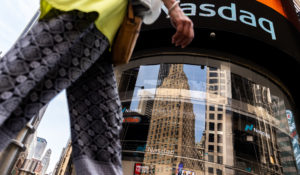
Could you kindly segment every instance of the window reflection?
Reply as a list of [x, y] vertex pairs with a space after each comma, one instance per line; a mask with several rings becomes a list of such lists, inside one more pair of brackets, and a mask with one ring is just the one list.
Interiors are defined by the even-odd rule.
[[[198, 175], [205, 174], [297, 174], [297, 154], [293, 153], [296, 148], [291, 143], [297, 135], [291, 136], [286, 110], [288, 103], [277, 90], [273, 94], [274, 85], [270, 86], [258, 83], [243, 76], [236, 72], [232, 72], [226, 65], [222, 68], [199, 65], [175, 64], [162, 64], [158, 65], [145, 65], [122, 72], [119, 84], [120, 97], [122, 102], [124, 118], [123, 130], [121, 134], [123, 153], [123, 162], [124, 174], [142, 174], [146, 175], [155, 174], [173, 175], [182, 174]], [[252, 76], [256, 76], [254, 72]]]

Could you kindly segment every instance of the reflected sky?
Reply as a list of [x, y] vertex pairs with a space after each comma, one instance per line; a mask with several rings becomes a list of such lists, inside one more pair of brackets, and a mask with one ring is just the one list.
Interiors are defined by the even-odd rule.
[[[205, 92], [206, 92], [206, 76], [207, 70], [205, 66], [204, 69], [201, 69], [201, 66], [197, 65], [184, 65], [183, 69], [188, 79], [189, 87], [190, 85], [190, 90]], [[202, 134], [205, 128], [205, 102], [203, 101], [198, 101], [192, 100], [194, 113], [195, 115], [195, 141], [199, 143], [202, 137]]]
[[[159, 73], [161, 66], [159, 65], [146, 65], [144, 66], [140, 66], [133, 95], [134, 99], [131, 103], [130, 110], [134, 110], [138, 109], [139, 102], [139, 91], [143, 90], [147, 91], [154, 95], [159, 82]], [[206, 92], [206, 75], [207, 71], [206, 67], [202, 67], [198, 65], [184, 65], [183, 70], [188, 80], [189, 88], [195, 94], [195, 92]], [[199, 143], [202, 137], [202, 134], [205, 128], [205, 103], [203, 94], [199, 93], [199, 97], [193, 96], [194, 100], [190, 100], [193, 105], [193, 111], [195, 115], [195, 141]]]
[[137, 99], [131, 102], [130, 109], [133, 110], [138, 108], [139, 101], [138, 98], [138, 91], [142, 89], [144, 89], [148, 91], [150, 91], [150, 93], [155, 94], [155, 88], [156, 90], [158, 76], [160, 65], [152, 65], [148, 66], [140, 66], [139, 71], [137, 78], [136, 83], [134, 90], [133, 97], [137, 98]]
[[229, 167], [237, 167], [235, 174], [246, 171], [255, 174], [266, 174], [268, 170], [274, 174], [283, 174], [297, 171], [294, 152], [299, 148], [292, 147], [292, 141], [288, 130], [285, 112], [287, 102], [283, 100], [281, 92], [268, 81], [255, 82], [259, 75], [238, 69], [233, 71], [228, 65], [215, 67], [195, 65], [165, 63], [158, 65], [150, 65], [138, 67], [124, 71], [120, 80], [120, 91], [123, 107], [130, 107], [130, 111], [123, 111], [126, 117], [138, 116], [142, 122], [138, 123], [125, 122], [122, 141], [124, 161], [137, 162], [146, 168], [154, 169], [161, 174], [175, 170], [181, 164], [187, 170], [197, 172], [225, 172], [225, 164]]

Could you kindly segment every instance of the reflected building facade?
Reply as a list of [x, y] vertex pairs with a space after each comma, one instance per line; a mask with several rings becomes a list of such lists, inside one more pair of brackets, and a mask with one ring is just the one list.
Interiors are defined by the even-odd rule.
[[[146, 165], [156, 164], [155, 169], [154, 167], [155, 174], [174, 174], [176, 170], [174, 167], [182, 166], [183, 169], [194, 171], [197, 167], [201, 167], [203, 163], [191, 161], [191, 159], [199, 159], [202, 155], [198, 151], [194, 149], [195, 145], [195, 116], [193, 110], [193, 105], [190, 100], [189, 87], [187, 78], [183, 70], [183, 64], [174, 64], [167, 66], [162, 66], [160, 72], [167, 72], [166, 74], [160, 74], [158, 86], [156, 90], [153, 105], [151, 119], [150, 123], [144, 160], [143, 163]], [[165, 71], [167, 67], [170, 70]]]
[[[120, 97], [123, 105], [124, 119], [123, 130], [121, 134], [121, 140], [123, 151], [123, 167], [125, 175], [150, 175], [154, 174], [187, 175], [241, 175], [256, 174], [277, 175], [299, 174], [297, 147], [293, 143], [298, 143], [298, 135], [295, 135], [295, 128], [291, 128], [293, 121], [289, 119], [293, 113], [288, 116], [286, 111], [293, 111], [288, 99], [276, 85], [262, 76], [237, 65], [227, 62], [211, 60], [206, 58], [197, 64], [177, 64], [171, 63], [144, 65], [137, 67], [130, 68], [130, 64], [122, 70], [117, 70], [119, 81], [123, 79], [123, 75], [134, 84], [119, 84], [120, 94], [128, 94]], [[165, 59], [166, 63], [170, 59], [157, 56], [160, 61]], [[138, 117], [140, 120], [128, 120], [128, 117]], [[126, 74], [134, 69], [135, 74]], [[190, 56], [182, 56], [188, 61]], [[170, 57], [180, 57], [176, 55]], [[156, 58], [151, 57], [152, 61]]]
[[228, 100], [231, 96], [230, 87], [230, 77], [228, 68], [223, 64], [221, 69], [213, 67], [207, 67], [206, 92], [206, 115], [205, 140], [205, 157], [206, 163], [205, 174], [215, 174], [219, 175], [225, 173], [225, 165], [233, 166], [233, 144], [231, 135], [232, 131], [232, 123], [231, 114], [227, 112], [226, 108], [228, 107]]

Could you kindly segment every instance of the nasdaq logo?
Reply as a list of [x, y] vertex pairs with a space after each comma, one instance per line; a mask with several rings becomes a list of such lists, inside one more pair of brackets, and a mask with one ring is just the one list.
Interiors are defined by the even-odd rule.
[[[258, 28], [270, 35], [272, 40], [277, 40], [276, 36], [275, 29], [273, 21], [266, 19], [268, 18], [258, 17], [253, 13], [249, 11], [243, 9], [239, 9], [237, 5], [235, 3], [231, 3], [230, 5], [218, 7], [217, 8], [215, 4], [206, 3], [202, 3], [199, 7], [198, 13], [197, 10], [198, 6], [194, 3], [181, 3], [180, 5], [182, 10], [184, 11], [185, 15], [190, 16], [196, 16], [198, 15], [202, 17], [206, 17], [206, 18], [218, 16], [225, 20], [236, 22], [240, 22], [251, 27]], [[168, 10], [167, 8], [163, 6], [163, 11], [167, 14], [168, 14]]]
[[245, 131], [253, 131], [260, 135], [265, 137], [269, 139], [270, 139], [270, 135], [269, 134], [255, 128], [254, 128], [253, 124], [250, 125], [246, 124], [245, 129]]
[[246, 131], [250, 130], [251, 132], [253, 129], [253, 125], [249, 126], [250, 125], [246, 125], [245, 130]]

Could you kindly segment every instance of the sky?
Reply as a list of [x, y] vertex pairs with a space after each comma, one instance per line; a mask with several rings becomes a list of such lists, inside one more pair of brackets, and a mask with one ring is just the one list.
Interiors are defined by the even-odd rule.
[[39, 0], [0, 0], [0, 30], [0, 52], [2, 52], [1, 56], [5, 55], [4, 54], [12, 45], [19, 36], [28, 22], [29, 22], [33, 15], [35, 14], [39, 7]]
[[41, 122], [37, 130], [37, 136], [40, 137], [45, 138], [47, 141], [47, 146], [45, 150], [45, 151], [50, 148], [52, 151], [49, 167], [48, 166], [47, 172], [50, 172], [54, 170], [56, 164], [59, 159], [62, 152], [62, 150], [67, 144], [67, 142], [70, 137], [70, 129], [68, 109], [65, 93], [65, 91], [62, 91], [56, 98], [52, 100], [48, 106]]
[[[54, 170], [55, 165], [59, 159], [63, 147], [65, 147], [70, 136], [69, 118], [67, 105], [66, 101], [65, 92], [60, 93], [49, 105], [37, 130], [37, 136], [47, 139], [47, 146], [45, 151], [50, 148], [52, 151], [52, 153], [49, 166], [47, 170], [48, 173]], [[2, 56], [9, 50], [20, 35], [28, 22], [30, 21], [32, 17], [37, 11], [39, 7], [39, 0], [0, 0], [0, 52], [0, 56]]]

